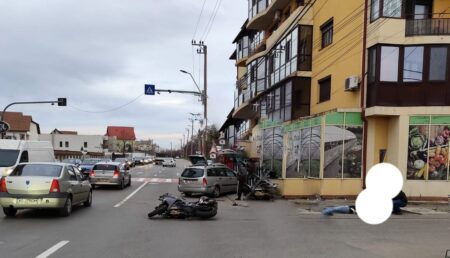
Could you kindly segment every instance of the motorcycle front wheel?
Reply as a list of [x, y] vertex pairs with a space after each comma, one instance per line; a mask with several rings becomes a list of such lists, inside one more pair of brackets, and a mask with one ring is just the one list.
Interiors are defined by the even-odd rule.
[[150, 218], [156, 215], [160, 215], [164, 213], [167, 209], [167, 204], [162, 204], [157, 207], [152, 212], [148, 213], [148, 217]]

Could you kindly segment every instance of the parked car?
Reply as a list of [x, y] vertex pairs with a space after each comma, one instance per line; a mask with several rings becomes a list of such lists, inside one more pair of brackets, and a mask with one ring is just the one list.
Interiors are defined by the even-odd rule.
[[50, 142], [42, 141], [7, 140], [0, 139], [0, 175], [7, 176], [13, 171], [14, 167], [20, 163], [29, 162], [55, 162], [54, 150]]
[[167, 158], [163, 160], [162, 165], [164, 167], [176, 167], [176, 163], [174, 159], [172, 158]]
[[131, 186], [131, 175], [124, 165], [118, 162], [101, 162], [94, 165], [89, 175], [89, 180], [93, 188], [98, 185], [117, 185], [120, 189], [124, 189], [127, 186]]
[[0, 184], [0, 203], [6, 216], [10, 217], [14, 217], [19, 209], [59, 209], [61, 216], [68, 216], [71, 214], [73, 205], [82, 204], [87, 207], [91, 206], [92, 202], [92, 189], [90, 184], [86, 177], [83, 177], [77, 167], [71, 164], [57, 163], [22, 163], [16, 166], [12, 173], [8, 176], [1, 179]]
[[138, 165], [143, 165], [143, 160], [140, 158], [133, 158], [133, 161], [136, 167]]
[[[219, 163], [208, 165], [206, 163], [206, 159], [203, 163], [198, 160], [191, 160], [194, 165], [185, 168], [180, 177], [179, 180], [178, 190], [188, 196], [194, 193], [210, 194], [215, 197], [219, 196], [223, 193], [231, 193], [236, 192], [238, 181], [235, 172], [224, 165]], [[197, 156], [193, 159], [197, 159]]]

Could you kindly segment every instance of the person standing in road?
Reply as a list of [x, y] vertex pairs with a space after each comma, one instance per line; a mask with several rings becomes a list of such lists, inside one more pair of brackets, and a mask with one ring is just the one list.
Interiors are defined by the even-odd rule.
[[244, 186], [247, 182], [248, 170], [247, 172], [246, 164], [242, 161], [238, 161], [237, 166], [237, 177], [238, 181], [237, 192], [237, 198], [234, 200], [241, 200], [242, 193], [244, 188]]

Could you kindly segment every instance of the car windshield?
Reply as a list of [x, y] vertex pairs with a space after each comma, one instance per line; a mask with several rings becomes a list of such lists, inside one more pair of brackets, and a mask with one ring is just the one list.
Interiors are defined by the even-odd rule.
[[105, 164], [98, 164], [94, 166], [93, 169], [94, 170], [115, 170], [116, 168], [116, 166], [115, 165]]
[[191, 178], [195, 178], [202, 177], [204, 174], [204, 170], [202, 169], [192, 168], [188, 168], [186, 169], [185, 169], [181, 176], [184, 177]]
[[32, 176], [53, 177], [59, 177], [61, 173], [62, 168], [63, 167], [59, 165], [41, 164], [23, 164], [18, 166], [17, 166], [11, 174], [10, 176], [18, 176], [16, 177], [25, 176]]
[[0, 152], [0, 167], [9, 167], [15, 165], [18, 159], [19, 151], [20, 150], [11, 150], [1, 149]]

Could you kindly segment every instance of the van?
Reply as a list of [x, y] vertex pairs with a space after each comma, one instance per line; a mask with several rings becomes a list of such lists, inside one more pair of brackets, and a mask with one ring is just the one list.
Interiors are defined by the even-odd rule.
[[1, 139], [0, 142], [0, 174], [3, 176], [8, 176], [13, 170], [16, 165], [20, 163], [27, 162], [55, 162], [54, 151], [51, 142], [41, 141], [35, 141], [13, 140], [5, 140]]

